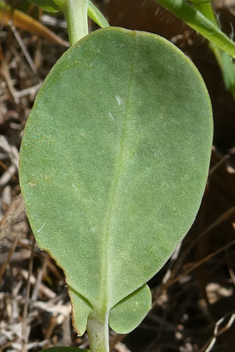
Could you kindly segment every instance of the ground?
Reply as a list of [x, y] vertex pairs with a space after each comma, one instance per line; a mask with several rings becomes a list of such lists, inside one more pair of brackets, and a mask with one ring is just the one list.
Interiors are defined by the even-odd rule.
[[[212, 102], [214, 117], [214, 138], [210, 171], [206, 189], [199, 213], [192, 228], [175, 254], [149, 283], [153, 293], [153, 307], [148, 316], [135, 331], [125, 337], [110, 332], [110, 350], [139, 352], [198, 351], [235, 351], [235, 327], [233, 323], [235, 308], [235, 246], [235, 102], [232, 94], [225, 89], [221, 72], [206, 41], [162, 8], [153, 0], [100, 0], [96, 2], [109, 21], [111, 25], [157, 33], [170, 40], [187, 54], [199, 69], [206, 83]], [[66, 49], [64, 45], [50, 42], [45, 35], [41, 37], [19, 28], [13, 25], [2, 25], [0, 35], [1, 40], [0, 53], [0, 180], [1, 224], [0, 241], [0, 351], [39, 351], [47, 346], [66, 345], [88, 348], [87, 336], [78, 337], [72, 326], [71, 319], [71, 309], [63, 273], [49, 256], [37, 247], [28, 223], [21, 198], [18, 177], [19, 149], [25, 124], [37, 91], [52, 66]], [[235, 11], [234, 0], [221, 1], [217, 0], [215, 6], [222, 28], [228, 35], [232, 35], [235, 22]], [[31, 16], [42, 21], [54, 32], [66, 41], [67, 37], [64, 21], [62, 17], [52, 20], [31, 7]], [[21, 1], [16, 0], [10, 3], [17, 6]], [[95, 30], [96, 26], [90, 22], [90, 28]]]

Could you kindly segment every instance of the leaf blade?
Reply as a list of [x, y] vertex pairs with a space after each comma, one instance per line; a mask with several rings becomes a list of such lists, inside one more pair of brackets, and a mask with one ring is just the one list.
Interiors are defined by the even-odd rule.
[[[21, 151], [20, 180], [27, 210], [32, 227], [40, 246], [50, 252], [65, 271], [67, 282], [72, 289], [85, 298], [94, 309], [104, 315], [115, 305], [145, 283], [163, 265], [192, 224], [199, 206], [205, 185], [209, 163], [212, 134], [211, 107], [207, 91], [199, 74], [191, 62], [169, 42], [155, 35], [113, 28], [99, 30], [90, 35], [68, 50], [58, 62], [46, 80], [37, 98], [26, 129]], [[65, 215], [61, 220], [62, 211]]]

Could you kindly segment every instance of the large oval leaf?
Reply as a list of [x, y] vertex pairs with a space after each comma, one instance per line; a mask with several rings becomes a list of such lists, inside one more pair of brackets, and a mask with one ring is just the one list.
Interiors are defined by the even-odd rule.
[[[30, 223], [39, 245], [50, 253], [64, 270], [76, 306], [81, 304], [84, 310], [81, 327], [84, 331], [84, 317], [92, 310], [106, 312], [149, 280], [163, 265], [191, 226], [199, 207], [207, 178], [212, 134], [211, 106], [205, 86], [197, 70], [187, 57], [174, 46], [163, 38], [152, 34], [115, 28], [105, 28], [92, 33], [69, 49], [56, 64], [45, 81], [38, 95], [27, 124], [21, 150], [20, 173], [21, 186]], [[113, 325], [120, 325], [113, 313]], [[124, 311], [120, 305], [119, 311]]]

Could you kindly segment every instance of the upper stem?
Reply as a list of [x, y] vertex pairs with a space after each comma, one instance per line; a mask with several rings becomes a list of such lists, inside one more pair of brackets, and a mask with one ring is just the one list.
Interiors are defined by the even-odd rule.
[[56, 3], [55, 4], [59, 6], [61, 10], [64, 14], [67, 22], [68, 28], [68, 32], [70, 45], [74, 44], [88, 34], [88, 20], [87, 16], [88, 8], [88, 0], [52, 0]]
[[89, 339], [89, 343], [91, 352], [109, 352], [109, 336], [108, 317], [108, 313], [104, 316], [100, 316], [95, 312], [91, 312], [88, 318], [87, 327], [87, 331]]

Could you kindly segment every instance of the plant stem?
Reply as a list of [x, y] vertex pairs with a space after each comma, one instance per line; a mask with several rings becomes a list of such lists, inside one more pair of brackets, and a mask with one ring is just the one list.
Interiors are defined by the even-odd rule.
[[[213, 9], [211, 3], [207, 3], [203, 4], [194, 4], [195, 8], [199, 11], [207, 18], [217, 27], [219, 28], [218, 22], [215, 16], [214, 10]], [[214, 54], [219, 65], [221, 69], [222, 71], [223, 69], [223, 64], [221, 56], [221, 50], [215, 45], [211, 42], [209, 42], [209, 45]]]
[[[227, 52], [222, 50], [216, 46], [213, 42], [209, 42], [209, 46], [213, 52], [220, 67], [223, 75], [224, 82], [226, 87], [232, 94], [235, 99], [235, 66], [234, 62]], [[219, 24], [217, 20], [213, 9], [211, 3], [207, 3], [205, 4], [194, 4], [195, 8], [199, 11], [219, 28]]]
[[103, 317], [97, 316], [99, 315], [95, 312], [94, 312], [90, 314], [88, 318], [87, 329], [89, 340], [90, 348], [91, 352], [109, 352], [109, 337], [108, 318], [108, 314], [107, 314]]
[[52, 0], [56, 3], [55, 4], [59, 6], [61, 10], [64, 14], [67, 22], [68, 28], [68, 32], [70, 45], [74, 44], [88, 34], [88, 20], [87, 16], [88, 8], [88, 0]]
[[164, 7], [170, 11], [175, 15], [182, 20], [192, 28], [197, 31], [211, 42], [213, 43], [233, 57], [235, 56], [235, 43], [230, 39], [212, 22], [207, 18], [199, 11], [182, 0], [155, 0], [158, 2]]
[[194, 7], [198, 10], [207, 18], [217, 27], [218, 27], [218, 23], [213, 10], [211, 3], [206, 3], [202, 4], [194, 4]]

